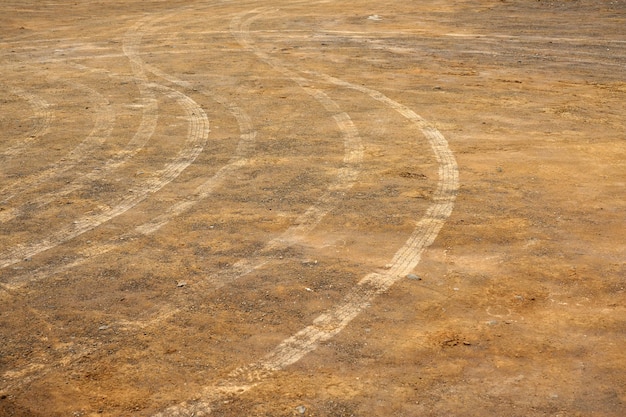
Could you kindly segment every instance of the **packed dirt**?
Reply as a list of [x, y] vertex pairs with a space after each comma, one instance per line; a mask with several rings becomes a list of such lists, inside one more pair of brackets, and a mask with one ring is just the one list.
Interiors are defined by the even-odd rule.
[[259, 1], [162, 0], [72, 1], [13, 0], [0, 2], [0, 379], [0, 416], [626, 416], [626, 120], [626, 1], [589, 0]]

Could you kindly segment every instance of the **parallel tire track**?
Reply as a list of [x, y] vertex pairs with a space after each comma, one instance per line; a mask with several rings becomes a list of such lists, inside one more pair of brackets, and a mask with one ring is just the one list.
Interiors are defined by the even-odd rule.
[[[432, 203], [424, 215], [417, 223], [413, 232], [402, 247], [397, 251], [387, 269], [374, 272], [363, 277], [338, 305], [317, 317], [313, 323], [286, 339], [262, 359], [232, 371], [228, 377], [204, 388], [201, 398], [173, 406], [154, 416], [156, 417], [199, 416], [210, 414], [213, 404], [229, 395], [244, 393], [273, 374], [296, 362], [313, 350], [321, 343], [333, 337], [343, 329], [380, 294], [386, 291], [396, 282], [412, 270], [419, 263], [423, 251], [434, 242], [437, 235], [452, 211], [459, 183], [457, 163], [443, 135], [412, 110], [375, 90], [360, 86], [332, 77], [317, 73], [310, 73], [317, 75], [334, 84], [361, 92], [398, 112], [412, 123], [427, 139], [439, 165], [439, 179]], [[241, 38], [245, 40], [245, 45], [251, 46], [247, 25], [241, 26], [235, 17], [235, 26], [244, 29]]]
[[[109, 101], [98, 92], [90, 87], [74, 82], [73, 81], [72, 86], [85, 92], [88, 96], [92, 97], [93, 106], [97, 109], [95, 124], [93, 128], [87, 137], [67, 155], [60, 161], [42, 171], [24, 178], [0, 190], [0, 202], [5, 203], [9, 201], [20, 193], [30, 188], [35, 187], [60, 175], [74, 168], [90, 155], [101, 145], [106, 141], [111, 134], [115, 120], [115, 113], [111, 110]], [[5, 218], [12, 218], [13, 214], [8, 211], [0, 213], [0, 222]]]
[[[145, 74], [143, 62], [136, 52], [143, 34], [138, 30], [144, 22], [139, 22], [128, 34], [123, 48], [131, 63], [135, 76], [142, 81], [138, 84], [142, 95], [152, 101], [154, 97], [153, 91], [159, 91], [177, 102], [185, 110], [189, 123], [189, 127], [186, 141], [183, 148], [173, 160], [140, 186], [129, 190], [127, 196], [116, 205], [94, 215], [86, 215], [74, 221], [72, 225], [51, 234], [36, 242], [20, 244], [0, 254], [0, 268], [4, 268], [44, 251], [52, 248], [90, 230], [130, 209], [153, 193], [159, 190], [174, 179], [193, 162], [203, 149], [208, 139], [209, 127], [208, 119], [203, 109], [190, 98], [182, 93], [156, 83], [149, 83]], [[140, 126], [140, 131], [144, 131], [152, 135], [155, 118], [149, 118], [148, 126]], [[108, 125], [109, 133], [112, 126]]]
[[286, 68], [284, 64], [255, 48], [249, 34], [249, 27], [256, 15], [245, 21], [241, 19], [250, 12], [238, 15], [231, 21], [230, 32], [245, 49], [253, 53], [264, 62], [296, 83], [309, 95], [321, 104], [325, 110], [331, 114], [343, 136], [344, 150], [343, 166], [339, 169], [335, 179], [317, 201], [296, 219], [293, 224], [279, 236], [273, 239], [262, 248], [257, 255], [246, 259], [241, 259], [227, 269], [216, 272], [207, 278], [213, 289], [222, 287], [263, 266], [269, 261], [267, 255], [274, 251], [287, 248], [300, 241], [317, 226], [322, 219], [335, 208], [348, 190], [354, 186], [360, 172], [364, 149], [361, 137], [356, 127], [348, 114], [342, 110], [337, 103], [321, 90], [311, 87], [311, 81]]
[[[104, 163], [100, 166], [96, 167], [90, 172], [84, 175], [76, 177], [71, 183], [66, 185], [58, 190], [43, 194], [39, 194], [36, 198], [30, 199], [27, 204], [17, 207], [8, 208], [0, 213], [0, 223], [11, 221], [21, 214], [27, 208], [32, 210], [53, 202], [59, 198], [85, 187], [91, 182], [103, 177], [119, 168], [129, 161], [144, 148], [146, 144], [152, 136], [156, 128], [158, 117], [158, 102], [153, 95], [150, 97], [143, 97], [141, 107], [142, 113], [139, 127], [131, 139], [122, 150], [113, 155]], [[80, 70], [86, 67], [79, 66]], [[132, 81], [138, 81], [134, 77]]]
[[[74, 221], [72, 225], [55, 232], [36, 242], [18, 245], [11, 249], [0, 254], [0, 268], [4, 268], [27, 258], [54, 247], [84, 233], [117, 216], [127, 211], [149, 196], [162, 188], [174, 179], [193, 162], [203, 149], [208, 137], [209, 127], [208, 119], [204, 111], [193, 100], [181, 93], [174, 91], [166, 91], [169, 97], [176, 100], [185, 111], [189, 121], [188, 138], [184, 147], [173, 161], [168, 164], [140, 186], [134, 187], [128, 191], [129, 195], [116, 205], [94, 215], [86, 215]], [[158, 85], [151, 85], [156, 89], [166, 89]]]

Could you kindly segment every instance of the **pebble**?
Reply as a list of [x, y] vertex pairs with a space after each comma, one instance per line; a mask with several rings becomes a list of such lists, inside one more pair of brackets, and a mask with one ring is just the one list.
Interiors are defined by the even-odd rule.
[[418, 280], [418, 281], [422, 279], [418, 275], [412, 274], [408, 274], [406, 277], [409, 279], [414, 280]]
[[301, 405], [297, 407], [296, 408], [296, 412], [297, 410], [300, 414], [304, 414], [306, 410], [306, 407], [302, 405]]
[[177, 287], [183, 287], [187, 285], [188, 284], [184, 281], [180, 281], [177, 283]]
[[106, 330], [110, 327], [107, 325], [103, 325], [98, 328], [100, 330]]

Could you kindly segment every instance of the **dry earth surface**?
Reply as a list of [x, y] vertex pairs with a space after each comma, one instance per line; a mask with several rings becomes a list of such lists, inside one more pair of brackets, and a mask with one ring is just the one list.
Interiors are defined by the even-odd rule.
[[3, 0], [0, 13], [0, 416], [626, 416], [626, 214], [626, 0], [223, 1], [197, 0]]

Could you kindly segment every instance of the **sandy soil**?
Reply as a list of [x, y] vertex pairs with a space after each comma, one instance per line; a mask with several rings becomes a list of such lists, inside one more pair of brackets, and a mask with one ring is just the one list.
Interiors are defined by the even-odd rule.
[[626, 277], [624, 232], [626, 224], [626, 2], [619, 0], [508, 1], [242, 1], [174, 0], [60, 1], [20, 0], [0, 3], [0, 379], [0, 416], [626, 416]]

